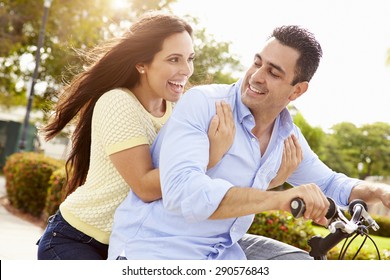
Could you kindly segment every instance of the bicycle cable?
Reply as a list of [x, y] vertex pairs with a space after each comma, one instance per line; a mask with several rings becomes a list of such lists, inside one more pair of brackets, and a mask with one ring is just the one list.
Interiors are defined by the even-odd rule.
[[367, 227], [361, 225], [352, 239], [348, 241], [349, 238], [346, 238], [340, 251], [338, 259], [343, 260], [345, 256], [348, 249], [354, 240], [360, 235], [364, 235], [364, 239], [363, 240], [352, 259], [353, 261], [356, 258], [363, 247], [367, 239], [367, 238], [371, 241], [375, 248], [377, 254], [378, 260], [381, 260], [381, 258], [379, 250], [375, 242], [371, 236], [370, 238]]

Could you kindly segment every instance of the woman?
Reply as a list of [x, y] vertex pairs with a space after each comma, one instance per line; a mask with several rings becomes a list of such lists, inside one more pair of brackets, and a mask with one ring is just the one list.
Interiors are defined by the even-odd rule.
[[[76, 118], [72, 149], [66, 164], [68, 177], [67, 186], [67, 196], [56, 215], [50, 218], [48, 225], [42, 237], [38, 242], [38, 259], [106, 259], [114, 212], [119, 204], [124, 200], [130, 189], [145, 203], [161, 198], [159, 171], [153, 167], [149, 149], [158, 132], [171, 114], [173, 103], [177, 101], [183, 93], [185, 84], [193, 73], [193, 65], [194, 53], [191, 26], [176, 16], [160, 13], [148, 13], [139, 19], [122, 38], [95, 49], [87, 58], [92, 62], [85, 71], [76, 76], [64, 90], [63, 94], [56, 108], [54, 117], [43, 130], [48, 141], [59, 133], [66, 125]], [[210, 145], [210, 167], [217, 163], [230, 146], [234, 133], [234, 126], [231, 121], [230, 108], [227, 104], [217, 104], [217, 114], [211, 122], [209, 131]]]

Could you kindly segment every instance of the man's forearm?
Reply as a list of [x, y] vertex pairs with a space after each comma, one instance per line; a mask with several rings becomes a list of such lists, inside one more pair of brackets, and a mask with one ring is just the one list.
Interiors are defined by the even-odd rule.
[[355, 199], [361, 199], [367, 203], [376, 203], [381, 201], [381, 197], [385, 194], [385, 190], [390, 188], [390, 186], [385, 184], [365, 181], [364, 181], [353, 187], [349, 199], [349, 203]]
[[278, 208], [275, 197], [275, 192], [268, 192], [253, 188], [248, 188], [232, 187], [226, 194], [216, 211], [208, 218], [213, 219], [223, 219], [239, 217], [262, 212], [264, 211], [273, 210]]

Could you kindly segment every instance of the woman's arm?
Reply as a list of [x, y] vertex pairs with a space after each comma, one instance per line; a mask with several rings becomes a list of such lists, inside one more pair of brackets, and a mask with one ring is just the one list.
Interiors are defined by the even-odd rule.
[[223, 101], [216, 103], [216, 115], [212, 119], [209, 126], [208, 135], [210, 143], [209, 156], [209, 162], [207, 168], [209, 169], [216, 165], [222, 158], [223, 156], [229, 149], [233, 143], [235, 134], [235, 125], [232, 112], [230, 105]]
[[[159, 169], [155, 169], [152, 163], [149, 145], [141, 145], [110, 155], [110, 158], [113, 164], [129, 186], [131, 186], [133, 192], [144, 202], [150, 202], [162, 198]], [[210, 141], [210, 158], [208, 168], [212, 167], [220, 160], [230, 147], [233, 142], [235, 131], [235, 127], [230, 106], [225, 102], [215, 104], [217, 113], [211, 120], [208, 133]]]
[[298, 140], [294, 134], [290, 135], [284, 142], [284, 147], [282, 160], [281, 165], [277, 173], [277, 176], [271, 181], [268, 190], [278, 186], [282, 185], [287, 179], [295, 170], [303, 159], [303, 155], [301, 147]]
[[131, 188], [134, 193], [144, 202], [150, 202], [161, 198], [162, 195], [160, 183], [159, 170], [154, 168], [152, 162], [149, 145], [141, 145], [110, 155], [110, 159], [122, 177]]

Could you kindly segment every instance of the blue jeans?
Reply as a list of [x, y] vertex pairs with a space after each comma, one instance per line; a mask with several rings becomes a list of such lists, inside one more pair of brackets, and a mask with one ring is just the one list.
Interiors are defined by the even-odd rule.
[[308, 252], [287, 244], [267, 237], [249, 234], [245, 234], [238, 242], [238, 243], [244, 251], [245, 254], [248, 260], [313, 260], [313, 259]]
[[89, 236], [71, 226], [61, 215], [60, 211], [57, 211], [57, 213], [48, 219], [48, 224], [42, 236], [37, 242], [38, 248], [38, 260], [103, 260], [107, 259], [108, 249], [108, 245], [101, 243]]

